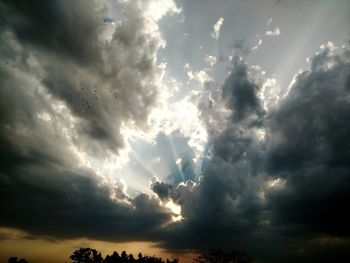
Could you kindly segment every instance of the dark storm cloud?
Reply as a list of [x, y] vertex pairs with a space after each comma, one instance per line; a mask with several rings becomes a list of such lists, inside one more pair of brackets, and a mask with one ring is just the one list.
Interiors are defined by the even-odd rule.
[[[124, 144], [120, 131], [121, 124], [131, 122], [136, 126], [145, 127], [148, 113], [152, 108], [157, 97], [158, 82], [162, 69], [156, 64], [156, 55], [161, 43], [160, 36], [148, 29], [153, 26], [144, 16], [144, 11], [137, 2], [131, 3], [117, 4], [119, 8], [123, 9], [126, 17], [115, 25], [103, 23], [103, 18], [106, 12], [105, 7], [92, 1], [75, 1], [71, 2], [59, 1], [36, 1], [29, 3], [22, 1], [5, 1], [0, 5], [2, 16], [2, 29], [3, 37], [8, 32], [13, 34], [22, 52], [26, 52], [28, 57], [21, 65], [26, 65], [26, 71], [31, 73], [53, 95], [64, 102], [79, 119], [78, 127], [82, 135], [77, 143], [91, 151], [99, 151], [102, 155], [107, 149], [117, 152]], [[33, 59], [39, 62], [33, 66]], [[30, 55], [32, 60], [28, 61]]]
[[[0, 207], [3, 215], [0, 220], [1, 226], [12, 227], [25, 230], [32, 234], [41, 235], [49, 235], [60, 238], [88, 237], [92, 238], [113, 240], [117, 237], [124, 240], [147, 239], [148, 233], [169, 221], [171, 216], [169, 211], [159, 206], [158, 200], [142, 194], [130, 199], [122, 190], [121, 186], [110, 187], [99, 182], [94, 171], [88, 168], [78, 167], [79, 159], [70, 151], [63, 134], [57, 132], [49, 122], [43, 122], [37, 115], [38, 111], [44, 109], [48, 102], [42, 98], [40, 93], [28, 86], [31, 80], [20, 74], [18, 76], [2, 64], [0, 73], [1, 77], [1, 97], [7, 98], [0, 103], [1, 114], [0, 151], [1, 170], [0, 179], [0, 194], [1, 202]], [[56, 122], [62, 122], [60, 116], [56, 116]]]
[[[210, 108], [201, 107], [210, 135], [209, 141], [211, 156], [201, 180], [196, 184], [180, 184], [176, 189], [178, 197], [176, 202], [181, 205], [184, 222], [174, 224], [163, 232], [164, 246], [173, 249], [206, 249], [211, 247], [236, 248], [246, 249], [264, 262], [326, 262], [335, 257], [342, 262], [346, 262], [349, 232], [348, 224], [347, 201], [350, 197], [350, 168], [348, 160], [350, 156], [350, 127], [347, 122], [350, 111], [348, 79], [350, 74], [349, 50], [345, 49], [337, 53], [329, 46], [310, 60], [310, 70], [300, 73], [287, 96], [275, 107], [264, 115], [257, 94], [259, 89], [246, 73], [248, 68], [236, 63], [226, 81], [222, 91], [223, 97], [217, 96], [214, 102], [208, 104]], [[223, 105], [226, 109], [230, 109], [232, 114], [225, 113], [228, 121], [212, 122], [210, 114], [217, 120]], [[256, 132], [263, 128], [266, 132], [265, 140], [259, 141]], [[252, 124], [251, 119], [256, 120], [263, 116], [258, 126]], [[239, 118], [231, 118], [237, 111]], [[270, 182], [282, 183], [276, 187]], [[227, 92], [229, 86], [234, 92]], [[327, 251], [320, 256], [320, 250]], [[237, 95], [237, 100], [231, 98]]]
[[[153, 181], [151, 188], [159, 198], [140, 193], [131, 199], [120, 185], [108, 185], [102, 181], [93, 169], [84, 165], [75, 150], [84, 150], [102, 157], [109, 149], [117, 152], [123, 145], [122, 124], [145, 128], [147, 115], [156, 102], [159, 77], [162, 71], [156, 62], [157, 51], [161, 45], [161, 39], [143, 12], [138, 2], [120, 4], [126, 16], [114, 23], [104, 23], [105, 10], [94, 2], [43, 1], [28, 3], [21, 1], [3, 1], [0, 5], [1, 36], [0, 95], [0, 192], [1, 226], [18, 228], [36, 235], [48, 235], [60, 238], [88, 237], [103, 240], [131, 241], [138, 240], [158, 241], [164, 248], [182, 250], [191, 249], [202, 250], [213, 247], [246, 249], [267, 262], [311, 262], [330, 261], [334, 255], [345, 262], [349, 244], [349, 216], [347, 212], [350, 189], [350, 148], [349, 53], [347, 49], [338, 54], [330, 46], [311, 59], [310, 70], [300, 73], [288, 94], [266, 113], [258, 94], [262, 86], [248, 65], [238, 57], [234, 58], [231, 71], [220, 91], [212, 91], [208, 99], [204, 93], [200, 106], [202, 119], [208, 131], [207, 160], [200, 179], [194, 174], [193, 153], [188, 145], [188, 139], [172, 133], [170, 142], [160, 133], [155, 142], [165, 146], [159, 152], [172, 173], [168, 182]], [[158, 202], [171, 200], [181, 206], [182, 221], [169, 224], [172, 213]], [[104, 39], [100, 32], [106, 32], [113, 26], [109, 39]], [[264, 140], [259, 137], [260, 132], [266, 133]]]
[[[205, 105], [201, 104], [202, 115], [210, 135], [208, 144], [209, 160], [206, 168], [199, 182], [195, 183], [190, 181], [180, 184], [175, 190], [177, 198], [173, 200], [181, 206], [181, 213], [185, 220], [180, 223], [173, 225], [164, 231], [165, 238], [164, 245], [171, 249], [197, 249], [201, 250], [216, 247], [231, 248], [229, 247], [244, 248], [249, 242], [247, 238], [256, 231], [261, 215], [261, 203], [256, 193], [263, 180], [259, 177], [254, 177], [259, 154], [259, 144], [254, 133], [256, 120], [262, 116], [261, 106], [257, 96], [259, 89], [253, 80], [249, 78], [248, 69], [244, 62], [236, 56], [231, 72], [222, 89], [222, 93], [210, 96], [212, 102]], [[222, 108], [229, 112], [222, 118]]]
[[31, 46], [31, 47], [45, 49], [46, 51], [62, 55], [69, 59], [73, 59], [80, 63], [85, 63], [98, 58], [98, 49], [99, 45], [96, 37], [103, 26], [100, 22], [102, 14], [102, 10], [91, 1], [81, 2], [83, 1], [71, 1], [67, 2], [55, 0], [53, 1], [39, 1], [35, 0], [30, 2], [24, 1], [2, 1], [1, 6], [2, 17], [1, 18], [3, 27], [13, 30], [20, 41]]
[[328, 48], [313, 58], [310, 70], [299, 75], [288, 96], [274, 113], [269, 118], [270, 137], [270, 148], [267, 154], [266, 166], [271, 175], [278, 176], [287, 180], [287, 190], [276, 193], [271, 193], [269, 201], [277, 224], [283, 224], [290, 223], [304, 228], [313, 233], [324, 233], [339, 236], [349, 236], [350, 232], [347, 226], [350, 218], [347, 212], [347, 201], [350, 197], [350, 166], [349, 162], [350, 152], [350, 124], [346, 121], [350, 116], [349, 89], [347, 81], [350, 74], [350, 58], [348, 52], [344, 52], [340, 55], [331, 56]]
[[[178, 204], [182, 206], [183, 209], [185, 205], [189, 200], [186, 199], [190, 198], [190, 192], [195, 188], [196, 184], [196, 183], [190, 180], [188, 180], [179, 184], [175, 188], [173, 185], [159, 181], [156, 177], [151, 178], [151, 183], [150, 187], [153, 192], [163, 201], [168, 201], [172, 200], [173, 202]], [[186, 214], [188, 216], [185, 210], [183, 210], [182, 215]], [[191, 214], [191, 211], [187, 211], [190, 212]]]
[[60, 238], [88, 237], [96, 239], [129, 241], [147, 239], [147, 235], [162, 224], [166, 223], [170, 218], [169, 211], [159, 206], [158, 201], [143, 194], [137, 196], [128, 203], [122, 201], [126, 200], [113, 201], [110, 196], [112, 191], [121, 191], [117, 189], [111, 189], [97, 186], [98, 182], [89, 171], [71, 171], [48, 166], [33, 165], [25, 169], [16, 170], [12, 167], [12, 171], [6, 176], [1, 176], [1, 184], [2, 188], [0, 194], [2, 200], [1, 210], [6, 212], [1, 219], [1, 225], [22, 229], [37, 235], [48, 235]]
[[151, 184], [151, 188], [154, 193], [156, 193], [159, 198], [164, 201], [170, 200], [172, 195], [174, 192], [173, 186], [165, 183], [163, 182], [155, 181], [155, 182]]
[[247, 65], [241, 61], [237, 58], [234, 58], [232, 71], [226, 80], [223, 86], [223, 93], [222, 93], [224, 100], [227, 100], [227, 107], [233, 111], [233, 117], [235, 121], [239, 122], [246, 118], [250, 115], [255, 115], [251, 117], [253, 117], [255, 122], [259, 120], [263, 112], [260, 103], [259, 99], [257, 97], [257, 93], [259, 89], [259, 86], [249, 79], [247, 71]]
[[120, 183], [112, 185], [83, 162], [77, 153], [86, 150], [94, 151], [96, 159], [109, 149], [118, 150], [123, 143], [119, 125], [132, 121], [134, 126], [144, 127], [148, 111], [152, 108], [157, 92], [157, 80], [159, 71], [155, 58], [161, 37], [154, 32], [149, 35], [143, 12], [136, 4], [121, 5], [130, 16], [130, 21], [123, 20], [116, 29], [110, 41], [100, 39], [103, 30], [102, 9], [91, 2], [44, 1], [27, 3], [23, 1], [3, 1], [0, 5], [1, 16], [0, 75], [0, 164], [0, 194], [1, 226], [17, 228], [36, 235], [47, 235], [59, 238], [70, 238], [85, 237], [121, 241], [148, 240], [151, 233], [169, 221], [172, 215], [169, 210], [159, 205], [159, 199], [141, 193], [132, 198], [128, 197]]

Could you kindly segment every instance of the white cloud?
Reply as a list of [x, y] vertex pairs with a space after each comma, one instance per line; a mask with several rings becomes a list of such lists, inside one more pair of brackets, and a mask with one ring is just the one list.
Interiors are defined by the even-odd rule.
[[224, 20], [223, 16], [222, 18], [221, 16], [213, 26], [213, 32], [211, 34], [212, 38], [216, 39], [217, 41], [220, 35], [220, 30], [223, 24]]
[[205, 84], [214, 81], [212, 77], [209, 74], [209, 68], [205, 68], [197, 71], [193, 71], [189, 63], [186, 63], [184, 67], [184, 68], [186, 71], [189, 81], [195, 80], [199, 82], [203, 87], [204, 85]]
[[168, 14], [178, 14], [182, 11], [176, 5], [174, 1], [170, 0], [155, 0], [151, 1], [139, 1], [140, 6], [144, 8], [146, 15], [151, 17], [157, 22], [163, 17]]
[[260, 37], [257, 44], [257, 45], [252, 48], [252, 50], [256, 50], [260, 47], [262, 43], [262, 39]]
[[274, 31], [269, 30], [265, 32], [265, 35], [268, 36], [273, 36], [271, 37], [275, 36], [279, 36], [281, 33], [280, 29], [278, 27], [273, 30]]
[[210, 66], [214, 66], [217, 62], [217, 60], [216, 56], [206, 55], [205, 59], [204, 59], [206, 63], [210, 65]]

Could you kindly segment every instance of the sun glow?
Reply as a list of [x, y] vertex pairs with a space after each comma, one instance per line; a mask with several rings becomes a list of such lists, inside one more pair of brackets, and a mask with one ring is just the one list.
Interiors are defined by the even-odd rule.
[[165, 204], [165, 207], [169, 208], [172, 211], [173, 215], [172, 219], [174, 222], [183, 220], [184, 219], [181, 214], [181, 206], [177, 204], [176, 204], [171, 200], [169, 201]]
[[286, 180], [285, 180], [281, 178], [276, 178], [278, 179], [274, 179], [267, 182], [267, 186], [270, 190], [272, 188], [276, 189], [280, 189], [284, 187], [286, 183]]

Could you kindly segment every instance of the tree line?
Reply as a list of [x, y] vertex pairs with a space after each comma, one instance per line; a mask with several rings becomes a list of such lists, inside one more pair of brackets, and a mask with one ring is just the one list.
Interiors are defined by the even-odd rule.
[[[128, 254], [124, 250], [120, 255], [115, 250], [111, 255], [107, 255], [104, 259], [99, 251], [95, 249], [87, 247], [83, 247], [79, 249], [74, 251], [70, 257], [71, 263], [179, 263], [179, 259], [175, 258], [163, 260], [162, 258], [154, 256], [143, 256], [141, 252], [135, 258], [132, 254]], [[213, 249], [205, 253], [202, 253], [195, 258], [194, 257], [193, 263], [252, 263], [254, 260], [243, 251], [233, 250], [226, 252], [220, 249]], [[19, 259], [16, 257], [10, 257], [7, 263], [30, 263], [25, 259]]]

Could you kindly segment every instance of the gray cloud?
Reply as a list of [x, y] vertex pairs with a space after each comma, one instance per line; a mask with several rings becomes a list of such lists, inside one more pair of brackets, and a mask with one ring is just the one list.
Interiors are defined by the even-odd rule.
[[121, 124], [131, 122], [133, 127], [146, 128], [147, 115], [156, 100], [158, 75], [161, 71], [156, 62], [156, 54], [161, 42], [160, 36], [155, 32], [149, 33], [143, 11], [137, 4], [128, 3], [121, 5], [130, 19], [124, 19], [116, 28], [111, 40], [104, 40], [100, 34], [106, 29], [102, 19], [104, 9], [92, 1], [86, 2], [40, 1], [29, 3], [8, 1], [0, 3], [1, 21], [1, 36], [0, 95], [2, 99], [0, 103], [0, 160], [1, 164], [0, 183], [1, 211], [6, 211], [0, 221], [1, 226], [18, 228], [35, 235], [47, 235], [59, 238], [87, 237], [96, 239], [121, 240], [148, 240], [151, 233], [171, 220], [171, 211], [159, 205], [160, 200], [141, 193], [132, 198], [125, 193], [122, 184], [112, 184], [81, 160], [80, 152], [94, 152], [95, 156], [102, 158], [107, 150], [119, 151], [125, 141], [120, 133]]
[[350, 182], [348, 176], [350, 169], [348, 160], [350, 147], [349, 126], [345, 120], [349, 118], [350, 106], [348, 98], [349, 88], [347, 81], [349, 74], [349, 55], [347, 50], [339, 55], [332, 55], [328, 48], [313, 58], [310, 71], [306, 71], [300, 74], [287, 97], [270, 117], [269, 121], [270, 135], [270, 146], [267, 156], [266, 166], [271, 175], [287, 179], [287, 190], [271, 194], [270, 201], [276, 222], [292, 223], [314, 233], [326, 233], [332, 235], [349, 236], [346, 226], [349, 218], [346, 212], [346, 202], [349, 198]]
[[[35, 66], [28, 61], [24, 61], [27, 67], [25, 71], [30, 71], [33, 75], [51, 94], [65, 103], [79, 120], [78, 127], [82, 135], [78, 143], [92, 151], [100, 150], [101, 155], [107, 149], [117, 152], [124, 144], [120, 131], [121, 124], [131, 122], [140, 127], [145, 128], [147, 120], [147, 115], [152, 108], [157, 96], [158, 82], [162, 69], [157, 65], [156, 58], [157, 51], [161, 45], [160, 36], [147, 29], [152, 26], [145, 18], [140, 6], [136, 3], [119, 4], [119, 8], [124, 9], [127, 19], [123, 19], [115, 25], [104, 24], [102, 19], [106, 8], [98, 5], [93, 1], [68, 3], [60, 1], [36, 1], [30, 4], [19, 2], [6, 2], [1, 5], [1, 12], [6, 15], [2, 16], [4, 32], [8, 31], [13, 33], [22, 50], [38, 62]], [[115, 33], [105, 39], [102, 33], [113, 29]]]
[[1, 12], [6, 15], [2, 15], [3, 28], [13, 31], [18, 38], [20, 42], [27, 44], [32, 48], [45, 50], [51, 54], [59, 54], [70, 60], [70, 58], [81, 64], [90, 63], [99, 58], [98, 51], [99, 44], [97, 36], [101, 30], [103, 25], [100, 21], [102, 14], [102, 8], [95, 5], [93, 1], [89, 1], [85, 3], [78, 1], [67, 3], [60, 1], [33, 1], [30, 3], [22, 2], [4, 1], [1, 5]]
[[[287, 96], [279, 102], [278, 106], [266, 113], [262, 112], [257, 93], [259, 87], [247, 78], [246, 67], [236, 64], [228, 77], [222, 90], [223, 97], [213, 96], [209, 99], [214, 100], [207, 109], [201, 104], [208, 130], [212, 130], [209, 142], [211, 155], [202, 178], [197, 185], [189, 184], [180, 184], [176, 190], [178, 196], [177, 203], [181, 205], [184, 221], [167, 229], [163, 245], [171, 249], [206, 249], [210, 247], [234, 247], [246, 249], [265, 262], [319, 262], [327, 262], [334, 257], [346, 263], [346, 250], [349, 246], [347, 226], [349, 219], [346, 213], [350, 190], [348, 156], [350, 147], [349, 128], [346, 122], [349, 118], [350, 106], [348, 98], [349, 58], [348, 50], [342, 50], [339, 54], [326, 47], [321, 53], [311, 59], [310, 70], [300, 73]], [[266, 129], [266, 139], [260, 142], [256, 135], [258, 129]], [[220, 123], [211, 121], [211, 112], [217, 120], [220, 113], [225, 114]], [[258, 127], [252, 124], [251, 120], [260, 118]], [[219, 110], [224, 105], [232, 114]], [[239, 118], [230, 118], [240, 111]], [[326, 251], [320, 258], [319, 250]], [[240, 88], [249, 90], [241, 93]], [[265, 114], [263, 120], [260, 114]], [[236, 95], [237, 100], [231, 98]]]
[[223, 91], [222, 96], [227, 102], [227, 107], [233, 111], [233, 117], [235, 121], [239, 122], [248, 117], [248, 115], [253, 115], [254, 121], [258, 121], [261, 116], [263, 112], [260, 102], [257, 96], [257, 93], [260, 87], [248, 78], [247, 68], [246, 64], [239, 60], [239, 58], [234, 58], [233, 63], [233, 67], [232, 71], [226, 80], [223, 87]]
[[[339, 262], [347, 262], [349, 243], [347, 202], [350, 198], [349, 163], [350, 150], [349, 125], [349, 52], [347, 48], [338, 54], [328, 46], [311, 60], [310, 69], [299, 74], [289, 93], [272, 108], [265, 112], [258, 94], [262, 85], [246, 63], [235, 56], [230, 73], [221, 89], [204, 92], [199, 107], [208, 132], [207, 156], [201, 176], [194, 174], [193, 153], [188, 145], [188, 139], [174, 133], [169, 136], [175, 143], [171, 145], [162, 133], [155, 140], [166, 148], [174, 148], [178, 156], [173, 154], [163, 158], [172, 173], [166, 182], [154, 181], [151, 188], [159, 198], [140, 193], [130, 198], [120, 185], [107, 185], [91, 167], [84, 166], [76, 151], [83, 150], [103, 157], [107, 150], [117, 151], [123, 147], [122, 125], [146, 129], [147, 116], [157, 100], [158, 81], [162, 71], [156, 60], [157, 51], [161, 45], [160, 35], [147, 27], [152, 27], [141, 6], [133, 1], [118, 5], [125, 11], [120, 21], [116, 17], [115, 24], [103, 22], [107, 10], [93, 2], [42, 1], [30, 3], [4, 1], [0, 5], [1, 36], [0, 97], [0, 156], [1, 165], [0, 180], [0, 209], [7, 212], [0, 219], [1, 226], [18, 228], [36, 235], [49, 235], [59, 238], [86, 237], [104, 240], [132, 241], [137, 240], [157, 241], [164, 248], [183, 251], [187, 249], [203, 250], [210, 247], [237, 248], [246, 249], [264, 262], [325, 262], [336, 255]], [[184, 220], [163, 227], [170, 222], [172, 213], [158, 203], [171, 199], [180, 206]], [[167, 153], [168, 149], [161, 149], [151, 158]], [[100, 32], [114, 31], [107, 39]], [[264, 140], [259, 137], [260, 131], [266, 132]], [[175, 160], [182, 157], [178, 167]]]
[[174, 192], [172, 185], [164, 183], [165, 182], [162, 182], [156, 181], [152, 183], [151, 186], [152, 191], [157, 194], [160, 199], [166, 201], [166, 200], [170, 200], [173, 192]]
[[[37, 114], [49, 103], [42, 98], [40, 93], [28, 86], [28, 79], [21, 75], [13, 76], [9, 73], [7, 68], [2, 67], [1, 74], [1, 96], [7, 98], [0, 103], [1, 114], [0, 159], [2, 164], [0, 176], [0, 183], [1, 211], [6, 211], [0, 221], [1, 226], [18, 228], [37, 235], [49, 235], [60, 238], [88, 237], [92, 238], [113, 240], [117, 237], [124, 240], [147, 239], [148, 233], [169, 221], [171, 216], [170, 211], [160, 206], [158, 200], [142, 194], [131, 199], [123, 191], [121, 186], [109, 186], [100, 182], [95, 171], [79, 166], [79, 159], [70, 149], [66, 138], [61, 130], [50, 123], [39, 118]], [[55, 120], [60, 123], [65, 121], [58, 113]]]
[[209, 96], [209, 103], [205, 103], [205, 94], [200, 106], [203, 118], [209, 133], [208, 151], [209, 155], [207, 165], [199, 182], [195, 183], [190, 181], [178, 185], [175, 191], [177, 198], [173, 200], [181, 205], [181, 214], [185, 218], [183, 222], [173, 225], [164, 231], [164, 246], [171, 249], [194, 249], [203, 250], [213, 247], [229, 248], [234, 247], [244, 249], [250, 247], [249, 243], [250, 237], [257, 231], [262, 215], [262, 206], [257, 194], [260, 184], [264, 182], [263, 178], [256, 176], [256, 167], [259, 163], [260, 147], [255, 134], [257, 127], [257, 118], [261, 119], [263, 113], [257, 95], [259, 88], [253, 79], [248, 78], [248, 66], [237, 57], [233, 63], [232, 70], [219, 94], [213, 93]]

